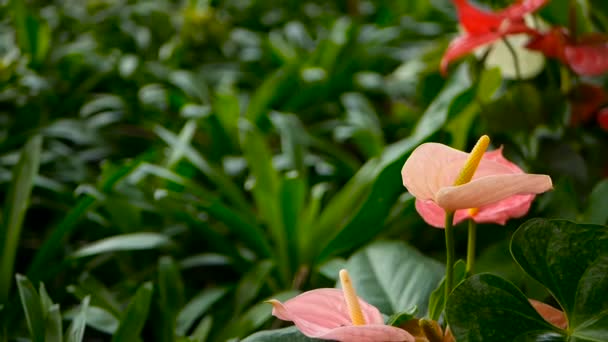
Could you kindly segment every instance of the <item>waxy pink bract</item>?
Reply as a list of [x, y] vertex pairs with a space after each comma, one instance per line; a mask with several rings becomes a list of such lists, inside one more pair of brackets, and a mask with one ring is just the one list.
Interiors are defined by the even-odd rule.
[[[484, 154], [471, 182], [458, 186], [453, 186], [454, 182], [466, 161], [468, 154], [445, 145], [436, 143], [425, 143], [415, 149], [402, 168], [403, 184], [416, 199], [416, 209], [426, 222], [434, 227], [443, 228], [445, 224], [445, 211], [455, 211], [454, 225], [470, 217], [478, 223], [495, 223], [504, 225], [509, 218], [521, 217], [527, 213], [536, 194], [550, 190], [553, 186], [550, 177], [545, 175], [526, 174], [516, 165], [502, 157], [502, 148]], [[469, 211], [472, 208], [478, 208], [473, 216]]]
[[356, 326], [352, 324], [342, 290], [325, 288], [305, 292], [283, 303], [276, 300], [269, 301], [273, 306], [272, 314], [281, 320], [293, 321], [296, 326], [304, 335], [313, 338], [341, 341], [359, 341], [363, 342], [386, 341], [415, 341], [414, 337], [404, 330], [396, 327], [385, 325], [381, 314], [376, 307], [359, 298], [361, 308], [366, 324]]

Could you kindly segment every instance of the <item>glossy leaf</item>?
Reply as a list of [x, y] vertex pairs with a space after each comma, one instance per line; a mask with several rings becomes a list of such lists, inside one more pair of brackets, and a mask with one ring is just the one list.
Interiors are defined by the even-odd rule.
[[524, 294], [511, 283], [497, 276], [490, 274], [478, 274], [467, 279], [455, 288], [448, 300], [446, 310], [447, 321], [453, 334], [457, 341], [562, 341], [566, 341], [560, 334], [560, 330], [544, 320], [533, 308]]
[[420, 308], [423, 315], [426, 311], [429, 296], [441, 279], [443, 272], [443, 268], [441, 264], [423, 255], [412, 247], [400, 242], [377, 242], [354, 254], [347, 262], [345, 267], [349, 272], [358, 295], [369, 303], [375, 306], [384, 314], [390, 315], [412, 309], [414, 307]]
[[587, 338], [591, 340], [600, 336], [608, 336], [608, 303], [604, 299], [604, 294], [608, 292], [608, 233], [607, 226], [579, 224], [562, 220], [533, 219], [522, 225], [512, 237], [511, 251], [515, 259], [524, 270], [548, 289], [559, 303], [567, 316], [572, 335], [578, 338]]
[[544, 320], [529, 303], [527, 298], [511, 283], [499, 277], [489, 274], [476, 275], [466, 280], [457, 287], [448, 300], [447, 309], [447, 320], [456, 338], [469, 341], [503, 340], [542, 341], [602, 341], [608, 334], [608, 304], [604, 298], [608, 288], [608, 232], [605, 226], [581, 224], [576, 224], [570, 221], [558, 220], [533, 219], [523, 224], [514, 234], [511, 243], [511, 251], [516, 261], [527, 273], [546, 287], [558, 302], [567, 316], [568, 330], [562, 330]]

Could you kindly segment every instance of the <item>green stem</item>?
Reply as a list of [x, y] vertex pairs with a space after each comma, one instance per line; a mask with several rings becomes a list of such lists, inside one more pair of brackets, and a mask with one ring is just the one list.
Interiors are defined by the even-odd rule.
[[513, 59], [516, 75], [517, 78], [520, 82], [522, 80], [521, 71], [520, 67], [519, 60], [516, 53], [514, 48], [510, 42], [504, 37], [503, 36], [502, 40], [506, 46], [510, 53]]
[[473, 269], [475, 260], [476, 242], [476, 222], [472, 219], [470, 219], [468, 225], [468, 238], [467, 255], [466, 272], [467, 276], [471, 276]]
[[446, 301], [449, 296], [452, 290], [453, 282], [453, 269], [455, 254], [454, 238], [453, 225], [454, 211], [450, 212], [446, 212], [445, 229], [445, 234], [446, 250], [447, 254], [446, 259], [445, 295]]

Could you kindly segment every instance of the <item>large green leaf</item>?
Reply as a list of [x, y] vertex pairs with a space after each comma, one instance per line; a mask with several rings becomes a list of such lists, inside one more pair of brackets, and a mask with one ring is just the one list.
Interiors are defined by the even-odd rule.
[[285, 341], [298, 342], [303, 342], [324, 341], [322, 340], [309, 338], [304, 335], [294, 326], [286, 328], [266, 331], [262, 331], [254, 334], [241, 341], [244, 342], [281, 342]]
[[511, 283], [495, 275], [485, 273], [472, 276], [455, 288], [448, 300], [446, 314], [449, 325], [457, 341], [567, 341], [559, 333], [559, 329], [544, 320], [529, 303], [524, 294]]
[[548, 289], [559, 303], [567, 315], [569, 324], [569, 332], [574, 336], [591, 339], [608, 336], [608, 302], [605, 297], [608, 292], [608, 227], [599, 225], [577, 224], [569, 221], [559, 220], [534, 219], [525, 223], [517, 230], [512, 239], [511, 251], [515, 259], [524, 270]]
[[401, 185], [399, 177], [401, 167], [413, 149], [437, 132], [444, 125], [448, 118], [452, 101], [472, 86], [465, 66], [462, 65], [431, 104], [420, 119], [412, 136], [387, 147], [380, 156], [369, 160], [343, 189], [328, 204], [319, 219], [314, 240], [321, 248], [318, 262], [322, 261], [335, 254], [361, 245], [376, 236], [384, 227], [383, 222], [388, 215], [393, 204], [404, 190]]
[[512, 341], [605, 341], [608, 334], [608, 303], [604, 295], [608, 292], [608, 231], [607, 226], [579, 224], [564, 220], [533, 219], [523, 224], [514, 234], [511, 243], [511, 251], [516, 261], [527, 273], [546, 287], [553, 295], [565, 312], [568, 324], [567, 330], [561, 330], [542, 319], [529, 303], [527, 298], [511, 283], [497, 276], [488, 274], [477, 275], [466, 280], [457, 287], [448, 300], [447, 309], [447, 319], [457, 340], [474, 341]]
[[438, 262], [423, 255], [412, 247], [400, 242], [392, 242], [385, 241], [375, 243], [356, 253], [347, 261], [346, 268], [352, 277], [354, 286], [359, 296], [379, 309], [382, 313], [390, 315], [408, 310], [415, 306], [425, 313], [430, 293], [436, 288], [443, 275], [443, 266]]

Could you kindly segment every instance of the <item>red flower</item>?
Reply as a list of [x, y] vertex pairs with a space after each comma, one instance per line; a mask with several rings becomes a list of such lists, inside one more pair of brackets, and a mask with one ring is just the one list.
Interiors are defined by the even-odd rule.
[[598, 112], [597, 119], [599, 126], [604, 130], [608, 132], [608, 107], [602, 109]]
[[530, 49], [540, 51], [548, 57], [557, 58], [563, 63], [567, 65], [577, 74], [587, 76], [596, 76], [608, 72], [608, 36], [597, 34], [588, 34], [575, 40], [565, 28], [555, 28], [545, 33], [536, 33], [534, 38], [525, 46]]
[[586, 83], [582, 83], [573, 89], [570, 95], [571, 107], [571, 112], [570, 123], [574, 126], [582, 122], [583, 123], [590, 121], [598, 111], [604, 105], [608, 104], [608, 95], [604, 89], [604, 88], [591, 84]]
[[527, 14], [534, 12], [547, 3], [548, 0], [520, 0], [502, 11], [494, 12], [485, 11], [472, 5], [466, 0], [453, 0], [457, 10], [459, 21], [464, 29], [465, 33], [452, 41], [448, 47], [441, 61], [441, 72], [445, 75], [450, 62], [471, 52], [476, 48], [483, 45], [491, 43], [507, 35], [521, 33], [536, 34], [536, 31], [528, 27], [524, 22], [523, 17]]

